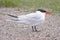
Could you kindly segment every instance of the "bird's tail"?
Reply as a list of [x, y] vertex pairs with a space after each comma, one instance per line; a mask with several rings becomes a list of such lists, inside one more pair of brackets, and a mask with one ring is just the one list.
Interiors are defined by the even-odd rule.
[[0, 14], [5, 15], [12, 16], [10, 17], [18, 18], [18, 16], [16, 16], [9, 14], [4, 13], [0, 13]]
[[16, 16], [8, 14], [8, 16], [15, 17], [13, 18], [18, 18], [18, 16]]

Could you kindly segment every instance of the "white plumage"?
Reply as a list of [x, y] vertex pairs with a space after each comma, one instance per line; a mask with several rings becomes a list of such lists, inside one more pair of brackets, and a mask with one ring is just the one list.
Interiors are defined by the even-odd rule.
[[[47, 13], [51, 14], [48, 12], [47, 12], [44, 10], [39, 9], [39, 10], [34, 13], [29, 13], [31, 14], [17, 16], [9, 15], [10, 16], [14, 17], [16, 18], [12, 21], [15, 21], [21, 23], [32, 25], [32, 29], [33, 31], [37, 31], [36, 26], [37, 25], [43, 23], [45, 20], [45, 16]], [[33, 28], [33, 26], [34, 26], [34, 27]]]
[[40, 11], [36, 11], [35, 13], [31, 13], [26, 15], [22, 15], [17, 17], [16, 20], [20, 22], [21, 23], [23, 23], [33, 25], [37, 25], [41, 23], [45, 20], [45, 13], [41, 13]]

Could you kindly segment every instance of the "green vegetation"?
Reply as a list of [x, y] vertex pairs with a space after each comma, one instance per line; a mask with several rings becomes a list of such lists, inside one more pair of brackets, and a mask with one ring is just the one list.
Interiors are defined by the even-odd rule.
[[44, 8], [48, 8], [53, 9], [51, 10], [55, 12], [56, 11], [60, 11], [60, 0], [0, 0], [0, 7], [17, 7], [21, 8], [26, 9], [34, 8], [35, 11], [37, 8], [42, 8], [40, 7]]

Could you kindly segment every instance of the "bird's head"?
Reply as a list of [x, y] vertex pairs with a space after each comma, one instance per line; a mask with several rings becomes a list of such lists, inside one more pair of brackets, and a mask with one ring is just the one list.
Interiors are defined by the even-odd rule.
[[40, 9], [36, 10], [46, 14], [53, 14], [50, 12], [46, 11], [42, 9]]

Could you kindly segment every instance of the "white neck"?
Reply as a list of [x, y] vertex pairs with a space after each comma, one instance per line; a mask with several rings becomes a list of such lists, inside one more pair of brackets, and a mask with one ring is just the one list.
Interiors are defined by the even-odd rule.
[[45, 19], [45, 16], [46, 14], [39, 11], [36, 11], [37, 14], [40, 15], [43, 20]]
[[36, 11], [36, 13], [42, 13], [40, 11]]

